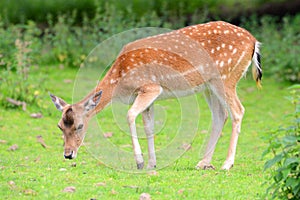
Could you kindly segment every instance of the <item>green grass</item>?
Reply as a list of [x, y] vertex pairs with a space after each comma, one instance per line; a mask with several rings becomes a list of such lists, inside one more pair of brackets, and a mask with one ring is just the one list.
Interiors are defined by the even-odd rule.
[[[5, 109], [1, 107], [0, 124], [0, 141], [5, 139], [6, 143], [0, 143], [0, 199], [89, 199], [93, 198], [100, 199], [138, 199], [141, 193], [145, 192], [150, 194], [153, 199], [261, 199], [267, 186], [263, 185], [266, 175], [263, 171], [264, 160], [260, 156], [267, 146], [267, 144], [263, 137], [269, 129], [276, 128], [287, 120], [283, 115], [292, 112], [292, 107], [284, 97], [289, 95], [286, 89], [288, 85], [266, 77], [263, 82], [263, 90], [257, 90], [253, 81], [248, 75], [247, 79], [242, 79], [239, 85], [238, 92], [246, 111], [238, 145], [235, 166], [229, 172], [220, 170], [221, 165], [225, 160], [229, 143], [231, 126], [230, 121], [227, 122], [223, 135], [220, 139], [212, 162], [218, 170], [212, 171], [198, 171], [193, 168], [197, 164], [203, 143], [203, 132], [208, 129], [210, 122], [210, 113], [204, 100], [198, 95], [201, 116], [197, 133], [190, 150], [169, 166], [157, 171], [157, 174], [134, 174], [120, 171], [107, 167], [100, 161], [94, 158], [85, 147], [82, 147], [76, 160], [64, 160], [61, 133], [56, 126], [61, 114], [56, 110], [46, 92], [42, 90], [39, 100], [43, 108], [29, 106], [26, 112], [16, 109]], [[31, 74], [39, 77], [40, 72], [48, 75], [44, 82], [46, 89], [70, 102], [72, 94], [73, 83], [65, 83], [65, 79], [75, 79], [76, 69], [66, 69], [62, 70], [55, 67], [45, 67]], [[98, 118], [105, 132], [111, 130], [115, 133], [110, 140], [118, 145], [130, 144], [130, 139], [127, 134], [122, 134], [113, 124], [109, 107]], [[169, 121], [156, 138], [156, 143], [158, 147], [166, 144], [168, 134], [172, 135], [173, 127], [177, 126], [177, 114], [172, 115], [172, 110], [167, 109]], [[31, 112], [41, 112], [45, 116], [40, 119], [34, 119], [29, 116]], [[49, 147], [45, 149], [37, 141], [36, 136], [42, 135], [45, 142]], [[173, 101], [164, 101], [157, 104], [170, 108], [177, 103]], [[73, 193], [66, 193], [61, 191], [68, 186], [75, 186], [77, 190]], [[20, 147], [15, 151], [8, 151], [9, 146], [16, 144]], [[160, 159], [157, 163], [158, 167], [164, 161]], [[133, 156], [128, 162], [134, 162]], [[106, 185], [98, 186], [100, 182]]]

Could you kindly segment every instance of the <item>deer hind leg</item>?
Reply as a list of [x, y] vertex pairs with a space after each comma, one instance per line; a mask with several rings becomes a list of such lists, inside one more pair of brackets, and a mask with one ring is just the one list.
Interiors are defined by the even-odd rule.
[[232, 122], [232, 133], [230, 141], [230, 144], [226, 160], [223, 165], [221, 169], [228, 170], [232, 167], [233, 167], [235, 155], [236, 153], [236, 148], [238, 140], [238, 137], [241, 130], [241, 126], [242, 120], [244, 113], [244, 108], [239, 99], [236, 92], [236, 88], [235, 87], [233, 88], [228, 90], [227, 88], [226, 93], [226, 102], [229, 108], [231, 116]]
[[212, 114], [212, 128], [211, 133], [205, 152], [203, 159], [197, 164], [196, 168], [199, 169], [215, 169], [213, 165], [210, 164], [217, 142], [221, 134], [224, 125], [228, 117], [228, 114], [225, 108], [225, 107], [220, 100], [218, 96], [211, 91], [209, 90], [208, 90], [204, 92], [204, 95], [209, 106]]
[[132, 106], [129, 110], [127, 115], [127, 119], [129, 124], [131, 135], [133, 148], [135, 159], [137, 166], [138, 169], [142, 169], [144, 166], [144, 162], [142, 154], [140, 145], [138, 139], [136, 128], [135, 120], [137, 116], [148, 108], [154, 102], [157, 97], [161, 94], [162, 90], [161, 86], [153, 84], [149, 84], [144, 86], [139, 89], [138, 94]]
[[152, 169], [156, 167], [156, 159], [154, 143], [154, 107], [152, 103], [152, 105], [142, 112], [143, 121], [144, 125], [144, 129], [147, 137], [148, 147], [148, 157], [149, 157], [147, 169]]

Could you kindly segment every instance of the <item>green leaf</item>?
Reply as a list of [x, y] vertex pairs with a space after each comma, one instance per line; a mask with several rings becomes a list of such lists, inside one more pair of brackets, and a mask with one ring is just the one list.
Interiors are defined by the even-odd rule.
[[287, 88], [290, 90], [299, 89], [300, 89], [300, 84], [296, 84]]
[[300, 184], [299, 180], [295, 178], [290, 177], [290, 179], [289, 177], [286, 181], [286, 186], [289, 187], [296, 188], [297, 185]]
[[264, 166], [264, 170], [265, 170], [271, 167], [275, 164], [281, 161], [283, 157], [283, 154], [279, 154], [277, 155], [272, 159], [267, 161]]
[[287, 168], [281, 171], [282, 173], [282, 178], [285, 180], [288, 176], [290, 173], [291, 169], [289, 168]]
[[300, 162], [300, 158], [293, 157], [291, 158], [287, 158], [284, 163], [285, 166], [287, 166], [293, 163], [299, 163]]
[[288, 135], [284, 137], [283, 136], [282, 140], [284, 144], [289, 144], [296, 143], [298, 139], [296, 136]]

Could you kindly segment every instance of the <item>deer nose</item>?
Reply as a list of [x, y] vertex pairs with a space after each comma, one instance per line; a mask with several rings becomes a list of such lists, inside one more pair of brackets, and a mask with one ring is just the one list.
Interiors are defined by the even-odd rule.
[[71, 151], [69, 155], [64, 154], [65, 159], [73, 159], [72, 155], [73, 153], [73, 151]]

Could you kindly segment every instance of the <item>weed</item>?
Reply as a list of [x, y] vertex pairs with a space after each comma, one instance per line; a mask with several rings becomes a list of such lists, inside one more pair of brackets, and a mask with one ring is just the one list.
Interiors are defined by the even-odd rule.
[[5, 99], [9, 97], [10, 98], [28, 103], [33, 103], [38, 95], [39, 91], [38, 92], [37, 86], [32, 84], [32, 81], [29, 81], [29, 75], [31, 66], [32, 68], [31, 58], [30, 54], [32, 50], [30, 46], [32, 42], [24, 41], [20, 39], [16, 39], [15, 43], [16, 51], [14, 57], [16, 58], [11, 62], [6, 62], [2, 58], [1, 65], [7, 69], [1, 71], [1, 77], [2, 77], [1, 81], [2, 83], [0, 87], [3, 93], [1, 97], [2, 103], [6, 106], [11, 106], [11, 104], [7, 103]]
[[282, 127], [277, 130], [273, 131], [269, 137], [269, 146], [264, 153], [264, 155], [272, 153], [273, 158], [269, 160], [265, 163], [265, 170], [272, 168], [272, 172], [269, 178], [268, 182], [270, 185], [266, 193], [272, 194], [272, 199], [295, 199], [295, 200], [300, 198], [300, 184], [299, 180], [300, 176], [300, 155], [299, 157], [300, 148], [300, 85], [296, 85], [291, 87], [292, 91], [292, 96], [289, 98], [295, 108], [295, 112], [291, 114], [292, 120], [291, 125], [284, 128]]

